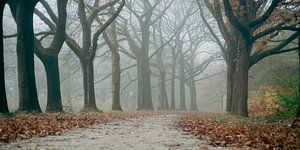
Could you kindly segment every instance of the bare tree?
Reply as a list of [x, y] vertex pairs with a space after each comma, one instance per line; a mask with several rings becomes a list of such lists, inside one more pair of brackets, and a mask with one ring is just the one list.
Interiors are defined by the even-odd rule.
[[[160, 104], [159, 109], [166, 110], [170, 109], [169, 108], [167, 93], [166, 86], [166, 69], [167, 69], [164, 63], [163, 58], [164, 46], [157, 52], [156, 57], [157, 55], [157, 63], [156, 67], [158, 68], [159, 72], [159, 98]], [[156, 38], [156, 34], [153, 34], [154, 45], [155, 49], [159, 50], [159, 45], [163, 45], [164, 41], [163, 40], [162, 30], [161, 27], [161, 21], [160, 19], [157, 29], [159, 33], [159, 43]], [[153, 33], [155, 33], [155, 27], [153, 27]]]
[[[48, 27], [52, 30], [56, 32], [53, 39], [49, 47], [46, 48], [42, 46], [41, 42], [42, 41], [36, 38], [36, 44], [35, 53], [39, 58], [43, 64], [45, 68], [46, 75], [47, 81], [47, 104], [46, 111], [50, 111], [59, 112], [63, 111], [62, 103], [61, 99], [60, 82], [59, 72], [58, 57], [60, 51], [62, 47], [65, 40], [65, 31], [67, 15], [66, 8], [68, 0], [57, 0], [58, 17], [55, 15], [53, 11], [48, 11], [48, 12], [53, 19], [54, 22], [55, 23]], [[46, 8], [51, 8], [45, 0], [40, 0], [41, 4]], [[45, 19], [47, 18], [40, 11], [36, 9], [35, 12], [37, 14]]]
[[[152, 98], [151, 85], [151, 73], [149, 60], [151, 59], [151, 55], [149, 56], [150, 31], [150, 27], [160, 18], [164, 15], [167, 10], [172, 4], [173, 0], [169, 1], [156, 1], [152, 4], [149, 0], [143, 1], [129, 1], [126, 6], [130, 12], [130, 21], [133, 14], [137, 20], [141, 32], [141, 36], [138, 34], [136, 30], [132, 31], [134, 35], [138, 35], [138, 36], [133, 37], [128, 29], [128, 24], [126, 19], [124, 20], [125, 24], [125, 28], [122, 30], [126, 36], [127, 42], [129, 46], [131, 54], [127, 52], [131, 58], [137, 59], [137, 65], [138, 87], [138, 103], [137, 110], [153, 110]], [[159, 8], [162, 2], [163, 7], [156, 16], [154, 11]], [[133, 4], [134, 2], [138, 3], [139, 8], [134, 8]], [[130, 24], [133, 29], [135, 29], [131, 20]], [[139, 9], [143, 11], [141, 12], [134, 9]]]
[[[67, 44], [80, 60], [83, 76], [84, 101], [84, 109], [97, 109], [95, 97], [94, 84], [94, 67], [93, 63], [98, 45], [98, 39], [101, 34], [113, 21], [118, 15], [122, 9], [126, 1], [122, 1], [117, 11], [99, 28], [95, 32], [92, 38], [92, 26], [101, 11], [105, 10], [110, 7], [114, 6], [120, 0], [115, 0], [99, 6], [100, 1], [96, 0], [93, 5], [91, 5], [83, 0], [78, 0], [80, 1], [76, 1], [78, 8], [78, 16], [80, 24], [82, 31], [82, 47], [70, 36], [66, 34], [66, 42]], [[50, 27], [50, 22], [43, 20], [41, 14], [36, 14]], [[49, 15], [52, 11], [50, 8], [46, 8]], [[51, 19], [55, 22], [53, 16]], [[90, 10], [88, 13], [86, 9]]]
[[[112, 110], [122, 110], [120, 102], [120, 79], [121, 81], [120, 73], [121, 75], [120, 61], [119, 48], [117, 39], [116, 28], [116, 24], [114, 20], [111, 25], [109, 29], [107, 31], [103, 32], [103, 37], [105, 40], [111, 51], [112, 70]], [[114, 8], [111, 7], [110, 12], [111, 13], [113, 14], [115, 12]]]

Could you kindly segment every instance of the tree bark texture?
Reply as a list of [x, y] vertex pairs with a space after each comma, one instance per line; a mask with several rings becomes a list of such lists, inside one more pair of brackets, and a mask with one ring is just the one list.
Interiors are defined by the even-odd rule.
[[[299, 79], [298, 84], [298, 108], [297, 112], [296, 117], [300, 117], [300, 69], [298, 72], [299, 74], [298, 81]], [[300, 67], [300, 31], [298, 31], [299, 35], [298, 33], [298, 62]]]
[[88, 109], [97, 110], [96, 102], [95, 98], [94, 85], [94, 72], [93, 59], [81, 59], [81, 63], [83, 78], [84, 97], [84, 109], [90, 110]]
[[8, 113], [9, 111], [7, 103], [7, 100], [5, 86], [5, 76], [4, 59], [4, 53], [3, 36], [3, 13], [5, 5], [5, 1], [3, 0], [0, 3], [0, 20], [1, 18], [0, 27], [0, 113]]
[[19, 0], [17, 6], [16, 15], [18, 35], [17, 40], [17, 60], [18, 76], [19, 98], [19, 111], [37, 112], [41, 112], [38, 99], [37, 92], [35, 77], [34, 60], [34, 38], [33, 21], [33, 17], [34, 9], [37, 1], [29, 0], [25, 1]]
[[226, 56], [227, 72], [227, 93], [226, 110], [228, 112], [230, 112], [234, 109], [232, 108], [233, 102], [232, 103], [233, 88], [234, 76], [234, 72], [236, 65], [234, 61], [236, 58], [236, 53], [235, 53], [237, 48], [237, 44], [231, 42], [231, 44], [228, 44], [227, 47], [227, 52], [228, 52]]
[[250, 52], [252, 48], [251, 46], [247, 44], [247, 42], [244, 38], [240, 38], [238, 42], [238, 49], [236, 61], [236, 67], [234, 71], [233, 79], [233, 83], [232, 102], [232, 108], [231, 113], [243, 116], [248, 117], [248, 78], [249, 70], [250, 56], [249, 52]]
[[42, 61], [45, 67], [47, 82], [47, 104], [46, 111], [49, 112], [62, 112], [63, 110], [61, 98], [60, 83], [59, 71], [58, 56], [47, 56], [49, 57], [44, 57], [43, 61]]

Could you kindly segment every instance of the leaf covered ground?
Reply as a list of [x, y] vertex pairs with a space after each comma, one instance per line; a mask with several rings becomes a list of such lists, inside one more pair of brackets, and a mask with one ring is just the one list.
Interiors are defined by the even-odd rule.
[[281, 122], [273, 123], [261, 122], [253, 118], [244, 118], [233, 116], [226, 114], [190, 114], [184, 116], [180, 118], [178, 124], [181, 129], [196, 136], [200, 139], [204, 139], [211, 145], [215, 146], [238, 147], [253, 147], [259, 149], [300, 149], [300, 128], [291, 128], [288, 122]]
[[70, 129], [79, 128], [87, 128], [93, 125], [98, 124], [105, 123], [117, 120], [123, 120], [129, 118], [140, 117], [150, 115], [150, 113], [132, 112], [128, 113], [120, 112], [114, 112], [104, 113], [90, 112], [88, 113], [66, 114], [51, 113], [53, 114], [41, 114], [37, 115], [27, 114], [20, 114], [10, 117], [0, 116], [0, 143], [8, 143], [13, 141], [17, 139], [28, 139], [34, 137], [43, 137], [49, 135], [59, 135], [63, 132]]

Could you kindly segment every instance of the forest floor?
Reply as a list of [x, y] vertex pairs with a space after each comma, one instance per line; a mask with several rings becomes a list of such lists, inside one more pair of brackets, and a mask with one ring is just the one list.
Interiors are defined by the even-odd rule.
[[225, 114], [178, 112], [108, 112], [104, 113], [94, 112], [86, 112], [73, 114], [69, 113], [63, 114], [15, 114], [12, 116], [0, 116], [0, 150], [5, 149], [89, 149], [163, 149], [187, 149], [191, 150], [196, 149], [290, 149], [300, 149], [300, 126], [296, 127], [291, 126], [291, 120], [275, 122], [269, 122], [264, 118], [253, 115], [249, 118], [234, 116], [224, 113]]
[[176, 114], [154, 114], [144, 117], [137, 117], [119, 120], [102, 124], [94, 125], [88, 128], [79, 128], [73, 129], [58, 136], [48, 136], [40, 138], [33, 138], [25, 140], [20, 140], [7, 144], [0, 145], [0, 149], [73, 149], [110, 149], [114, 150], [121, 149], [119, 150], [134, 149], [184, 149], [194, 150], [203, 149], [220, 149], [220, 148], [209, 146], [205, 142], [198, 139], [194, 136], [186, 133], [179, 129], [174, 125], [178, 120], [180, 115]]

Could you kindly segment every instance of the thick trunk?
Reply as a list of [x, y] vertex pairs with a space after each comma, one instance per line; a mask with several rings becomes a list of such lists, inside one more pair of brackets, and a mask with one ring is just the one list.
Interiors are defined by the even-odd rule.
[[141, 57], [146, 59], [138, 59], [137, 62], [138, 83], [138, 106], [137, 110], [153, 110], [152, 98], [151, 91], [151, 74], [149, 65], [149, 61], [147, 57]]
[[232, 101], [233, 90], [234, 74], [236, 66], [236, 63], [234, 62], [236, 59], [237, 43], [232, 43], [227, 44], [227, 51], [226, 49], [227, 53], [228, 51], [226, 59], [227, 69], [227, 91], [226, 110], [227, 112], [231, 112], [233, 108], [232, 109], [233, 101], [232, 103], [233, 99]]
[[242, 37], [239, 42], [238, 52], [236, 62], [236, 68], [234, 72], [233, 79], [233, 83], [232, 102], [232, 109], [230, 112], [234, 114], [243, 116], [248, 117], [248, 84], [249, 64], [250, 55], [248, 54], [250, 47], [246, 43], [245, 41]]
[[58, 60], [58, 56], [45, 56], [42, 62], [43, 62], [45, 68], [47, 81], [47, 104], [46, 111], [49, 112], [62, 112], [63, 110], [61, 98], [60, 84], [59, 69]]
[[196, 98], [197, 92], [195, 83], [194, 79], [192, 82], [191, 80], [189, 85], [190, 97], [191, 101], [190, 110], [193, 111], [198, 111], [197, 102], [197, 96]]
[[84, 109], [90, 110], [88, 109], [97, 110], [96, 102], [95, 98], [94, 83], [94, 70], [93, 61], [92, 59], [88, 59], [86, 60], [82, 59], [81, 62], [83, 76], [83, 80], [84, 96]]
[[227, 96], [226, 107], [226, 111], [230, 112], [231, 110], [232, 112], [232, 98], [233, 90], [233, 86], [234, 78], [233, 80], [234, 68], [234, 63], [231, 61], [227, 61]]
[[5, 1], [1, 1], [0, 4], [0, 21], [1, 19], [0, 26], [0, 113], [7, 113], [9, 112], [7, 102], [6, 92], [5, 87], [5, 79], [4, 62], [4, 56], [3, 39], [3, 12], [5, 5]]
[[175, 52], [172, 52], [173, 57], [172, 61], [172, 65], [171, 80], [171, 105], [170, 109], [175, 110], [175, 81], [176, 65], [176, 58], [174, 58], [175, 56]]
[[[300, 69], [298, 72], [299, 74], [298, 81], [299, 79], [298, 84], [298, 108], [297, 112], [296, 117], [300, 117]], [[300, 66], [300, 32], [297, 33], [299, 33], [298, 36], [298, 62], [299, 60], [298, 64], [299, 62], [299, 68]]]
[[33, 14], [36, 3], [31, 1], [19, 1], [18, 4], [16, 13], [17, 27], [18, 31], [17, 44], [18, 75], [19, 95], [19, 110], [23, 111], [36, 112], [41, 112], [37, 95], [37, 91], [35, 78], [34, 63], [34, 52], [33, 54], [34, 46], [34, 42], [33, 19]]
[[179, 59], [180, 63], [179, 73], [180, 87], [180, 110], [186, 110], [185, 94], [185, 81], [184, 66], [184, 58], [183, 54], [180, 54], [180, 61]]

